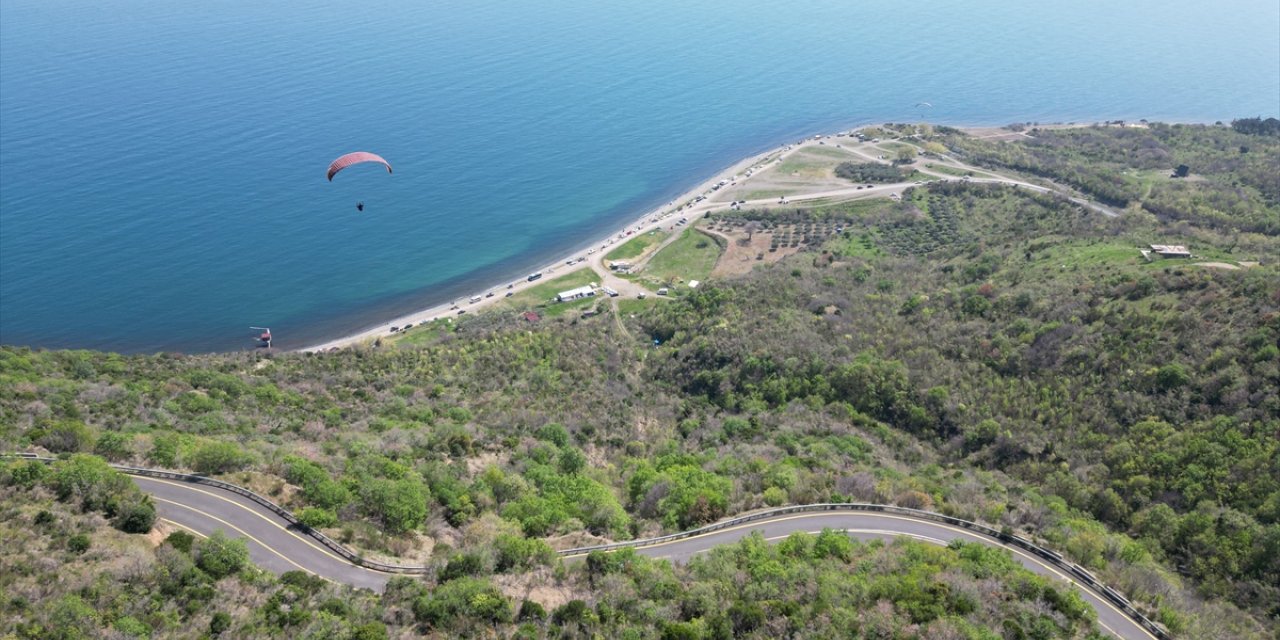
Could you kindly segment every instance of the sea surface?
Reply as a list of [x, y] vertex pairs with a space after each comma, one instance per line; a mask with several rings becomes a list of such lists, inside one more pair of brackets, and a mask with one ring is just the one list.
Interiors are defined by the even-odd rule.
[[[869, 123], [915, 121], [976, 125], [1120, 119], [1209, 122], [1280, 113], [1280, 4], [1274, 0], [1073, 2], [839, 0], [603, 2], [592, 0], [426, 2], [333, 0], [268, 3], [244, 0], [0, 0], [0, 343], [46, 347], [85, 347], [129, 352], [234, 350], [252, 347], [250, 325], [272, 327], [280, 347], [299, 347], [361, 329], [411, 310], [469, 295], [579, 248], [746, 156], [798, 137]], [[327, 183], [324, 170], [334, 157], [358, 149], [382, 154], [395, 168], [393, 176], [371, 164], [350, 168]]]

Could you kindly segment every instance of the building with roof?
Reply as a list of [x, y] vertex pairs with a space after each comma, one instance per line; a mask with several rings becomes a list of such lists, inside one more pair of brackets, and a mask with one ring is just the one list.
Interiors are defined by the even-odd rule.
[[584, 286], [558, 293], [555, 299], [559, 302], [564, 302], [594, 296], [596, 291], [590, 286]]
[[1191, 253], [1184, 245], [1168, 245], [1150, 244], [1150, 250], [1160, 256], [1168, 258], [1191, 258]]

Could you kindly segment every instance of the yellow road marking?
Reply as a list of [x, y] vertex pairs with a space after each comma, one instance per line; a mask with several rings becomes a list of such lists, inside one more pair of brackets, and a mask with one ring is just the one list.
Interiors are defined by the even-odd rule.
[[289, 563], [310, 574], [318, 576], [327, 581], [334, 582], [328, 578], [322, 576], [299, 564], [281, 552], [266, 544], [234, 525], [218, 517], [190, 506], [162, 498], [151, 496], [155, 500], [164, 502], [178, 506], [200, 514], [218, 522], [241, 534], [241, 535], [277, 555]]
[[[253, 514], [324, 554], [356, 568], [383, 575], [387, 573], [357, 565], [310, 541], [275, 521], [238, 502], [202, 489], [161, 479], [138, 476], [145, 479], [199, 492], [229, 503]], [[643, 546], [638, 548], [650, 549], [709, 536], [791, 520], [851, 513], [847, 511], [805, 513], [748, 523], [684, 538]], [[1000, 544], [1000, 546], [1035, 563], [1073, 586], [1090, 592], [1104, 605], [1127, 620], [1131, 620], [1127, 615], [1112, 604], [1103, 594], [1096, 592], [1059, 571], [1039, 558], [1012, 546]], [[986, 543], [992, 542], [986, 536], [943, 523], [922, 520], [878, 512], [860, 512], [866, 515], [937, 526]], [[314, 574], [279, 552], [250, 536], [243, 534], [301, 569]], [[183, 504], [157, 498], [163, 501], [187, 508], [234, 527], [221, 519]], [[884, 531], [893, 535], [926, 539], [946, 546], [940, 541], [913, 534]], [[1157, 640], [1145, 628], [1135, 622], [1134, 626], [1152, 640]], [[1124, 637], [1099, 620], [1097, 624], [1118, 637]], [[579, 557], [586, 554], [576, 554], [565, 558]], [[866, 530], [861, 532], [875, 533], [879, 531]]]
[[[762, 526], [796, 519], [856, 514], [925, 524], [941, 527], [987, 544], [993, 542], [990, 538], [974, 532], [943, 523], [871, 511], [860, 512], [834, 511], [824, 512], [809, 512], [737, 525], [731, 527], [684, 538], [636, 547], [638, 549], [650, 549], [724, 533]], [[1148, 638], [1156, 640], [1145, 628], [1130, 619], [1127, 614], [1117, 608], [1103, 595], [1079, 583], [1038, 558], [1012, 546], [1000, 544], [998, 546], [1030, 560], [1072, 585], [1092, 594], [1106, 607], [1128, 620]], [[1117, 637], [1125, 638], [1099, 620], [1098, 624]], [[578, 557], [586, 554], [579, 553], [565, 558]], [[909, 534], [895, 532], [894, 535], [904, 536]]]
[[241, 503], [210, 491], [184, 484], [161, 479], [139, 476], [146, 480], [162, 483], [188, 490], [195, 491], [226, 502], [246, 511], [263, 520], [317, 550], [332, 558], [356, 568], [382, 575], [395, 575], [354, 564], [349, 560], [314, 542], [282, 525], [278, 522]]
[[[845, 532], [888, 535], [899, 537], [908, 537], [924, 541], [943, 546], [947, 545], [945, 541], [935, 538], [918, 534], [904, 533], [889, 530], [875, 529], [844, 529]], [[766, 541], [782, 540], [790, 536], [791, 534], [776, 536], [765, 538]], [[810, 535], [819, 535], [822, 531], [805, 531]]]
[[160, 520], [165, 523], [175, 526], [201, 538], [207, 538], [206, 535], [188, 526], [172, 520], [161, 518]]

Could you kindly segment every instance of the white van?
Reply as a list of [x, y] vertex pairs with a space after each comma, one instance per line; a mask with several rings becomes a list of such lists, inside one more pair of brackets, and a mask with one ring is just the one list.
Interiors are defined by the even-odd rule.
[[665, 296], [668, 295], [668, 289], [665, 287], [657, 289], [657, 295], [661, 296]]

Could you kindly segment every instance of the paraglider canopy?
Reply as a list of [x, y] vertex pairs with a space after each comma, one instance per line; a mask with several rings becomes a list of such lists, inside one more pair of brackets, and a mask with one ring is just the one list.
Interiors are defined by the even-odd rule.
[[355, 164], [367, 162], [375, 162], [381, 164], [387, 168], [388, 173], [392, 173], [392, 168], [386, 160], [375, 154], [367, 152], [352, 152], [344, 155], [334, 160], [329, 166], [327, 173], [327, 178], [330, 182], [338, 172], [347, 167]]

